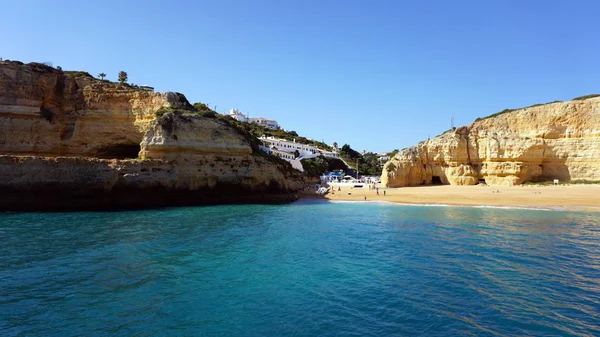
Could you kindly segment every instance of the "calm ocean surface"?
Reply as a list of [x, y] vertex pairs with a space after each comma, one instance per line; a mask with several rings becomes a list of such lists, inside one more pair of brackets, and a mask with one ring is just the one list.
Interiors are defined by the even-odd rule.
[[362, 336], [469, 335], [600, 336], [600, 213], [588, 213], [478, 208], [410, 206], [366, 203], [331, 203], [305, 201], [281, 206], [255, 205], [177, 208], [157, 210], [97, 213], [44, 213], [0, 215], [0, 336], [334, 336], [345, 335]]

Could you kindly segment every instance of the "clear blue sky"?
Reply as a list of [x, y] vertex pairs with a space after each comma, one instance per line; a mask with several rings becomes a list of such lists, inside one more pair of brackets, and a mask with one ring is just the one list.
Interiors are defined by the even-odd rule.
[[220, 112], [235, 107], [256, 117], [262, 116], [278, 120], [283, 127], [326, 142], [348, 143], [357, 150], [380, 152], [409, 146], [447, 130], [454, 115], [456, 125], [465, 125], [477, 118], [502, 110], [600, 92], [600, 1], [529, 0], [475, 1], [311, 1], [246, 1], [46, 1], [4, 0], [1, 5], [0, 36], [0, 57], [28, 62], [48, 61], [67, 70], [85, 70], [95, 75], [104, 71], [112, 81], [120, 70], [128, 71], [130, 82], [155, 86], [158, 91], [180, 91], [191, 101], [209, 103]]

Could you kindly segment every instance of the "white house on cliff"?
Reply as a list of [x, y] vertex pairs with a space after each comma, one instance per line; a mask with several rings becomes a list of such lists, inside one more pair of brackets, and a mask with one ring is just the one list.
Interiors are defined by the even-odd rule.
[[[261, 149], [268, 154], [274, 154], [290, 162], [294, 168], [303, 171], [301, 160], [304, 159], [314, 158], [322, 155], [331, 158], [339, 158], [338, 153], [320, 149], [316, 147], [287, 140], [263, 136], [259, 138], [265, 146], [261, 146]], [[300, 154], [296, 157], [296, 151]]]
[[238, 109], [231, 109], [228, 115], [233, 118], [241, 122], [252, 123], [256, 123], [263, 126], [277, 131], [280, 127], [277, 121], [261, 117], [255, 118], [251, 118], [247, 117], [244, 113], [238, 111]]

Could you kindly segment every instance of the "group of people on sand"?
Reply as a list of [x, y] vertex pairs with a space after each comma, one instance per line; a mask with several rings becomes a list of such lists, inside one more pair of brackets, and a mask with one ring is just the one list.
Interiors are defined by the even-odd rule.
[[[379, 188], [375, 188], [377, 196], [378, 194], [379, 196]], [[386, 190], [384, 190], [383, 193], [384, 196], [386, 196]]]
[[[379, 192], [379, 188], [374, 185], [376, 184], [371, 185], [370, 183], [369, 188], [369, 190], [374, 190], [376, 191], [376, 195], [380, 195]], [[333, 185], [331, 189], [331, 194], [335, 194], [336, 189], [335, 188]], [[337, 188], [337, 192], [341, 192], [341, 186], [338, 186]], [[383, 190], [383, 195], [386, 196], [386, 190]], [[364, 198], [365, 202], [367, 200], [367, 196], [365, 196]]]
[[[377, 185], [374, 182], [373, 184], [369, 184], [368, 186], [369, 190], [375, 190], [377, 195], [379, 195], [379, 188], [375, 186]], [[384, 192], [384, 196], [386, 195], [386, 191], [384, 189], [383, 194]]]
[[[372, 188], [376, 191], [376, 195], [379, 195], [379, 188], [376, 187]], [[386, 190], [383, 190], [383, 195], [386, 196]], [[367, 196], [365, 196], [364, 198], [365, 202], [367, 200]]]
[[[333, 185], [331, 188], [331, 194], [335, 194], [335, 188]], [[337, 191], [340, 192], [341, 192], [341, 188], [342, 187], [338, 186]]]

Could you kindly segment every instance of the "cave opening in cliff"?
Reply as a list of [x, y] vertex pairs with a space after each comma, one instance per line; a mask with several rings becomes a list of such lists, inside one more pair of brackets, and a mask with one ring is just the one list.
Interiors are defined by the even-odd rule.
[[431, 184], [434, 185], [442, 185], [442, 181], [440, 176], [432, 176]]
[[111, 146], [104, 147], [97, 150], [96, 157], [104, 159], [133, 159], [137, 158], [141, 149], [140, 144], [128, 143], [130, 144], [119, 144]]

